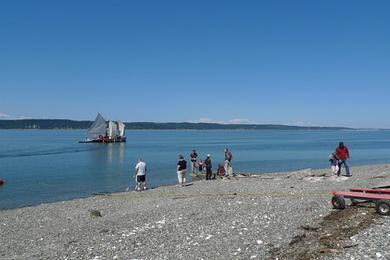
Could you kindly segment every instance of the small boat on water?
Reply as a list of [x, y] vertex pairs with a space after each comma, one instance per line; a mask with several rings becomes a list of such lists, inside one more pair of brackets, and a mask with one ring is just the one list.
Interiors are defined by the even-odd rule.
[[87, 131], [87, 136], [85, 140], [78, 142], [81, 143], [109, 143], [122, 142], [126, 142], [125, 131], [125, 124], [120, 121], [106, 121], [99, 112], [95, 120], [92, 124]]

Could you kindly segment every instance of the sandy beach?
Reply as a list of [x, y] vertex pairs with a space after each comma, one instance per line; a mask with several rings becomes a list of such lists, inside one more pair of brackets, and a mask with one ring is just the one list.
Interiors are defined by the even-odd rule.
[[265, 174], [249, 177], [237, 177], [226, 180], [198, 181], [184, 188], [173, 186], [161, 187], [143, 192], [132, 192], [101, 195], [83, 199], [45, 204], [31, 207], [0, 211], [0, 259], [277, 259], [350, 259], [373, 258], [386, 259], [390, 258], [390, 217], [377, 215], [373, 207], [368, 205], [352, 206], [342, 211], [332, 209], [330, 192], [334, 190], [347, 190], [352, 187], [374, 187], [390, 185], [390, 164], [388, 165], [372, 165], [352, 168], [353, 178], [331, 176], [330, 169], [314, 170], [309, 169], [292, 172]]

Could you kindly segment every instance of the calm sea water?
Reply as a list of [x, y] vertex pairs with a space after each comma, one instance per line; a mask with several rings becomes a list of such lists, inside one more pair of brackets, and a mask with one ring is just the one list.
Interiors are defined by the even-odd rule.
[[214, 167], [224, 159], [223, 150], [228, 146], [234, 155], [234, 171], [263, 172], [270, 172], [294, 170], [308, 168], [321, 168], [329, 166], [327, 158], [341, 139], [349, 146], [351, 153], [351, 165], [390, 163], [390, 131], [309, 131], [305, 130], [285, 131], [266, 130], [262, 131], [127, 131], [128, 142], [119, 144], [79, 144], [78, 140], [84, 139], [85, 131], [41, 130], [0, 130], [0, 178], [5, 179], [6, 184], [0, 188], [0, 209], [20, 207], [47, 202], [90, 196], [95, 193], [124, 191], [128, 185], [134, 187], [133, 169], [137, 158], [142, 156], [148, 164], [148, 181], [150, 186], [156, 186], [176, 183], [176, 166], [178, 154], [183, 153], [188, 157], [192, 149], [197, 149], [200, 158], [204, 158], [207, 153], [211, 153]]

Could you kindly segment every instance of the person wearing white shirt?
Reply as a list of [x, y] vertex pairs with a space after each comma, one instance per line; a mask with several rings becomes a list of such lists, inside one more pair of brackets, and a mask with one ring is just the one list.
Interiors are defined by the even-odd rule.
[[140, 158], [139, 157], [138, 162], [135, 167], [135, 172], [137, 185], [136, 186], [136, 190], [139, 191], [141, 190], [141, 186], [143, 186], [143, 190], [147, 190], [146, 182], [146, 178], [147, 166], [145, 162], [144, 162], [142, 158]]

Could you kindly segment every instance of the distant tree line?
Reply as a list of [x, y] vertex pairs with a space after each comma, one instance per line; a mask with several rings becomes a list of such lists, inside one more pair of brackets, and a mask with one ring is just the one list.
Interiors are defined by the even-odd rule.
[[[261, 124], [227, 124], [205, 123], [191, 123], [187, 122], [179, 123], [165, 123], [143, 122], [133, 122], [129, 123], [125, 123], [127, 130], [176, 130], [230, 130], [263, 130], [267, 129], [272, 130], [297, 130], [301, 129], [312, 130], [337, 130], [348, 129], [350, 128], [336, 127], [311, 127], [293, 126], [283, 125]], [[93, 121], [78, 121], [62, 119], [22, 119], [20, 120], [0, 120], [0, 129], [85, 129], [89, 128]]]
[[0, 120], [0, 129], [87, 129], [93, 123], [90, 121], [77, 121], [61, 119], [23, 119], [19, 120]]

